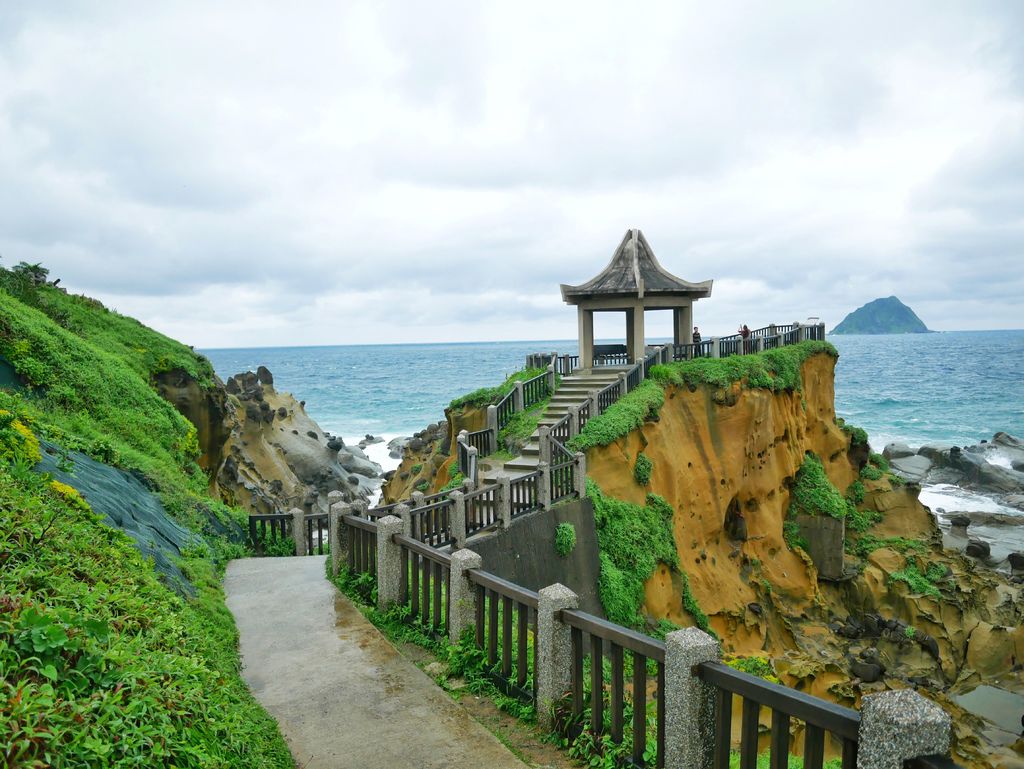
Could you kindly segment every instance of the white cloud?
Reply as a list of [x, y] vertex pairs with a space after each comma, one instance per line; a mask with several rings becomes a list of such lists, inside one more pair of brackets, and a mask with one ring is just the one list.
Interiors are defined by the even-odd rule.
[[[1020, 326], [1022, 281], [1015, 273], [1024, 245], [1019, 168], [1024, 153], [1021, 13], [1004, 5], [802, 3], [761, 7], [732, 3], [541, 4], [322, 2], [287, 11], [275, 4], [182, 2], [166, 7], [71, 2], [0, 9], [0, 252], [6, 261], [42, 261], [73, 290], [84, 291], [196, 346], [574, 337], [575, 313], [559, 303], [557, 283], [582, 281], [601, 269], [626, 227], [641, 226], [665, 266], [690, 280], [716, 279], [715, 296], [697, 307], [705, 333], [819, 315], [831, 324], [873, 297], [898, 294], [938, 329]], [[668, 321], [653, 314], [647, 324], [650, 335], [670, 333]]]

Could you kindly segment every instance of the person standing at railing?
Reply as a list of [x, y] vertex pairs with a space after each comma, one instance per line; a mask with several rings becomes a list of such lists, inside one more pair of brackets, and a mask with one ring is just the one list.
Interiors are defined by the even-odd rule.
[[741, 354], [745, 354], [749, 352], [749, 340], [751, 332], [749, 328], [745, 323], [738, 329], [738, 333], [741, 338], [740, 344], [741, 350]]
[[697, 326], [694, 326], [692, 335], [693, 351], [693, 357], [700, 357], [700, 346], [702, 339], [701, 335]]

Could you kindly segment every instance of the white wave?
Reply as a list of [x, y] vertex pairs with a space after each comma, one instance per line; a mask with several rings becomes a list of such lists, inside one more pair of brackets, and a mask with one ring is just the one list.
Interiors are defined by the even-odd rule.
[[[383, 439], [383, 442], [368, 445], [363, 450], [369, 460], [381, 466], [382, 474], [398, 468], [401, 459], [393, 459], [390, 455], [389, 443], [400, 435], [384, 433], [376, 436]], [[369, 501], [371, 507], [377, 505], [383, 492], [378, 484]], [[364, 436], [344, 437], [346, 446], [357, 446]]]
[[1001, 504], [991, 497], [968, 490], [949, 484], [936, 484], [923, 486], [918, 499], [930, 509], [936, 512], [941, 509], [947, 513], [960, 511], [965, 512], [975, 512], [1000, 513], [1014, 515], [1024, 515], [1020, 510]]

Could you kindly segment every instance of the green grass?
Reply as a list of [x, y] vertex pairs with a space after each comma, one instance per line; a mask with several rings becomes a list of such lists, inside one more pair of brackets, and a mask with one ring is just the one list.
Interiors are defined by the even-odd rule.
[[816, 354], [826, 354], [838, 359], [838, 353], [834, 346], [827, 342], [809, 341], [748, 355], [740, 355], [717, 359], [701, 358], [651, 367], [650, 376], [660, 383], [693, 387], [704, 385], [723, 388], [738, 382], [748, 389], [767, 389], [773, 391], [802, 391], [801, 367], [806, 360]]
[[928, 544], [921, 540], [901, 537], [893, 537], [883, 538], [868, 534], [863, 534], [855, 539], [848, 537], [846, 541], [846, 551], [863, 558], [876, 550], [883, 548], [889, 548], [904, 554], [909, 552], [924, 553], [928, 551]]
[[607, 618], [612, 621], [630, 627], [641, 627], [644, 621], [640, 614], [644, 593], [644, 583], [654, 572], [659, 562], [678, 570], [679, 561], [672, 528], [673, 510], [663, 498], [653, 494], [647, 494], [647, 502], [644, 507], [605, 495], [592, 480], [587, 479], [587, 494], [594, 506], [595, 525], [598, 539], [600, 566], [599, 593]]
[[846, 517], [849, 508], [847, 501], [830, 481], [819, 458], [808, 452], [796, 476], [796, 481], [791, 491], [791, 500], [789, 508], [789, 516], [804, 515], [816, 516], [823, 515], [841, 519]]
[[636, 458], [634, 466], [634, 478], [640, 486], [648, 486], [650, 482], [653, 469], [653, 461], [643, 453], [639, 453]]
[[458, 397], [450, 402], [449, 407], [454, 410], [469, 407], [474, 407], [478, 408], [497, 403], [515, 388], [516, 382], [529, 380], [545, 372], [546, 368], [528, 368], [516, 372], [509, 376], [502, 384], [495, 387], [484, 387]]
[[535, 404], [528, 409], [513, 414], [507, 423], [498, 433], [498, 445], [509, 450], [517, 449], [526, 443], [530, 436], [537, 430], [539, 422], [545, 411], [550, 400], [550, 396]]
[[579, 434], [568, 442], [567, 447], [572, 451], [584, 451], [591, 447], [608, 445], [617, 439], [642, 426], [646, 420], [657, 413], [664, 403], [664, 387], [649, 379], [640, 383], [636, 388], [613, 404], [603, 413], [588, 420]]
[[837, 418], [836, 423], [850, 438], [851, 442], [851, 446], [867, 446], [869, 441], [867, 432], [862, 428], [848, 424], [843, 418]]
[[904, 569], [889, 575], [889, 585], [899, 582], [907, 584], [912, 593], [927, 595], [937, 600], [942, 598], [938, 583], [946, 577], [946, 570], [940, 564], [934, 563], [929, 564], [922, 573], [916, 561], [908, 560]]
[[576, 530], [572, 523], [563, 522], [557, 525], [555, 533], [555, 549], [558, 554], [563, 557], [567, 556], [574, 550], [576, 543]]
[[83, 504], [71, 504], [51, 487], [46, 478], [21, 468], [0, 467], [0, 714], [0, 741], [10, 766], [124, 767], [153, 766], [202, 767], [292, 767], [292, 758], [274, 723], [252, 698], [239, 674], [236, 631], [218, 586], [218, 565], [204, 559], [187, 559], [181, 564], [200, 595], [186, 603], [162, 585], [125, 535], [105, 525]]

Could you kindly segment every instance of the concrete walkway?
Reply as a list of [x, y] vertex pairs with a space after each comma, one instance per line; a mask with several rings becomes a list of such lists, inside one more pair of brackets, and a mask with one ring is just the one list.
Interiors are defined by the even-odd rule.
[[405, 658], [325, 578], [325, 557], [240, 559], [229, 563], [225, 579], [226, 600], [239, 629], [244, 678], [255, 696], [279, 724], [298, 766], [310, 769], [344, 769], [352, 767], [487, 769], [526, 769], [523, 763], [411, 662]]

